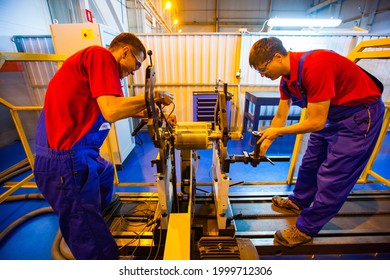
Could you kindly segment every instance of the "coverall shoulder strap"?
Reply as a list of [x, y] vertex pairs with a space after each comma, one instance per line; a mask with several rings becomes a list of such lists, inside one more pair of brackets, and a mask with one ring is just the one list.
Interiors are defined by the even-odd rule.
[[[304, 95], [306, 94], [302, 85], [302, 70], [304, 61], [307, 56], [311, 53], [318, 50], [310, 50], [312, 51], [305, 52], [301, 57], [299, 60], [298, 65], [298, 75], [297, 73], [298, 81], [298, 85], [300, 89], [301, 94]], [[292, 96], [292, 94], [288, 88], [287, 84], [284, 79], [283, 81], [282, 79], [282, 88], [285, 93], [291, 96]]]
[[302, 73], [303, 65], [304, 61], [308, 55], [319, 50], [312, 50], [304, 53], [299, 60], [298, 69], [298, 85], [300, 89], [300, 91], [302, 95], [306, 95], [306, 91], [303, 86], [302, 81]]

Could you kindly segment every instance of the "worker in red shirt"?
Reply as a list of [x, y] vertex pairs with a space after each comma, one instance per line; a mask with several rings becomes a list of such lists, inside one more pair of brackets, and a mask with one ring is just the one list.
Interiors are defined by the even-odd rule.
[[[307, 150], [304, 154], [293, 193], [286, 198], [275, 196], [272, 200], [274, 206], [292, 211], [298, 214], [296, 224], [290, 228], [276, 231], [274, 238], [277, 243], [288, 247], [292, 247], [312, 241], [313, 237], [338, 213], [361, 174], [373, 150], [381, 128], [384, 112], [384, 105], [381, 99], [382, 84], [374, 77], [346, 58], [332, 51], [318, 50], [307, 52], [287, 52], [279, 38], [269, 37], [258, 40], [250, 49], [249, 64], [263, 77], [275, 80], [281, 77], [280, 88], [280, 100], [277, 111], [269, 128], [260, 131], [260, 156], [264, 156], [268, 148], [276, 138], [288, 134], [310, 133]], [[289, 126], [284, 126], [292, 103], [307, 109], [307, 118], [300, 122]]]
[[[36, 134], [36, 155], [34, 167], [34, 174], [37, 186], [58, 216], [60, 229], [65, 241], [76, 259], [118, 259], [118, 247], [102, 215], [102, 211], [109, 205], [113, 195], [114, 170], [112, 164], [100, 157], [99, 150], [109, 131], [112, 123], [118, 120], [130, 117], [144, 117], [146, 106], [144, 96], [124, 97], [120, 80], [139, 69], [146, 56], [146, 50], [139, 38], [131, 33], [122, 33], [113, 39], [108, 49], [98, 46], [92, 46], [81, 50], [67, 59], [50, 81], [46, 94], [43, 109], [38, 122]], [[157, 95], [155, 100], [167, 105], [172, 102], [172, 96], [164, 92]]]

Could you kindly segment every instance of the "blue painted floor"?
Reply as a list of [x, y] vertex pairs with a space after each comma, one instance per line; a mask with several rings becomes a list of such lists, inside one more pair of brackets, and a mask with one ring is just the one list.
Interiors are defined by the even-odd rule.
[[[50, 251], [53, 241], [58, 229], [56, 215], [48, 213], [34, 217], [22, 223], [0, 241], [0, 260], [48, 260], [52, 259]], [[132, 183], [130, 187], [116, 187], [117, 192], [128, 192], [155, 191], [155, 187], [143, 186], [137, 186], [138, 183], [155, 182], [156, 167], [151, 168], [151, 161], [158, 154], [146, 132], [141, 132], [137, 141], [143, 145], [137, 145], [123, 166], [122, 170], [118, 171], [120, 183]], [[232, 182], [281, 182], [286, 181], [289, 163], [276, 162], [276, 164], [262, 163], [257, 168], [241, 163], [235, 163], [231, 165], [229, 174]], [[32, 211], [49, 206], [44, 200], [29, 200], [0, 203], [0, 230], [3, 234], [5, 229], [11, 224]], [[26, 157], [19, 141], [5, 147], [0, 148], [0, 172]], [[390, 170], [390, 133], [388, 133], [376, 160], [374, 165], [373, 170], [385, 177], [389, 178]], [[266, 185], [261, 183], [256, 185], [239, 185], [231, 187], [231, 192], [270, 192], [274, 193], [291, 191], [294, 187], [283, 184], [277, 185]], [[197, 175], [197, 182], [205, 184], [211, 182], [211, 150], [197, 151], [200, 157]], [[296, 136], [285, 136], [276, 140], [268, 152], [268, 156], [290, 156]], [[251, 136], [248, 132], [242, 141], [229, 141], [228, 154], [240, 154], [244, 151], [252, 152], [253, 148], [250, 144]], [[359, 184], [353, 190], [389, 190], [389, 188], [379, 183]], [[370, 256], [361, 255], [357, 256], [318, 256], [324, 259], [378, 259], [378, 256]], [[22, 188], [12, 195], [34, 193], [38, 193], [37, 188]], [[32, 172], [26, 172], [9, 180], [16, 183]], [[286, 259], [304, 259], [308, 256], [287, 256]], [[9, 189], [0, 185], [0, 195]], [[177, 166], [179, 166], [179, 154], [176, 154]], [[176, 174], [181, 174], [179, 169]]]

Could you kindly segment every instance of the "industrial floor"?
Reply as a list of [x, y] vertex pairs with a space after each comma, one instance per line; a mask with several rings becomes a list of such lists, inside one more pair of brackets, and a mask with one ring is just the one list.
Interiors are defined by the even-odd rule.
[[[264, 254], [260, 254], [260, 259], [373, 259], [390, 259], [390, 241], [390, 188], [378, 182], [356, 185], [339, 215], [333, 219], [324, 227], [322, 236], [314, 241], [317, 246], [300, 246], [295, 249], [286, 249], [272, 244], [272, 237], [275, 227], [281, 229], [294, 222], [296, 217], [282, 213], [276, 216], [270, 202], [272, 195], [289, 195], [295, 186], [282, 183], [286, 180], [290, 162], [276, 162], [275, 165], [263, 163], [256, 167], [242, 163], [231, 164], [229, 175], [233, 184], [230, 189], [230, 200], [234, 214], [240, 214], [241, 218], [234, 221], [237, 228], [236, 237], [251, 238], [255, 246], [259, 246]], [[58, 223], [56, 215], [46, 212], [28, 219], [25, 215], [49, 205], [42, 199], [23, 199], [15, 201], [6, 201], [0, 204], [0, 260], [52, 260], [52, 245], [58, 230]], [[118, 172], [120, 185], [115, 189], [120, 195], [148, 194], [156, 195], [155, 181], [156, 166], [152, 167], [151, 162], [158, 154], [146, 132], [142, 132], [136, 137], [137, 145]], [[207, 194], [211, 189], [211, 150], [202, 150], [197, 152], [200, 157], [196, 178], [201, 203], [203, 197], [207, 201]], [[23, 149], [19, 141], [0, 149], [0, 172], [25, 158]], [[390, 169], [390, 134], [388, 132], [375, 162], [373, 171], [389, 179]], [[295, 141], [295, 136], [285, 136], [276, 140], [269, 150], [267, 155], [290, 156]], [[250, 134], [248, 132], [242, 141], [229, 141], [228, 154], [240, 154], [244, 151], [252, 151]], [[37, 188], [21, 188], [12, 195], [38, 193]], [[32, 172], [28, 171], [9, 179], [10, 182], [18, 182]], [[21, 223], [8, 233], [4, 231], [11, 223]], [[0, 194], [8, 190], [8, 186], [3, 183], [0, 187]], [[198, 218], [204, 216], [200, 208]], [[371, 246], [366, 245], [379, 237], [379, 241], [373, 241]], [[371, 237], [367, 237], [367, 232], [373, 232]]]

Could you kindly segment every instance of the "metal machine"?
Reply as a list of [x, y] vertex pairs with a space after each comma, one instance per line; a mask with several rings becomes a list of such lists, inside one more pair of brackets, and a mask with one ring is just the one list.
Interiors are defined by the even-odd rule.
[[[161, 104], [155, 102], [154, 98], [155, 94], [154, 89], [156, 78], [151, 51], [148, 51], [150, 63], [146, 70], [145, 89], [145, 99], [147, 106], [148, 118], [141, 121], [133, 133], [134, 136], [145, 124], [154, 145], [159, 151], [156, 159], [152, 161], [152, 165], [156, 166], [157, 172], [158, 205], [154, 216], [159, 218], [157, 224], [161, 230], [166, 232], [164, 248], [164, 259], [190, 259], [190, 242], [188, 242], [194, 231], [197, 232], [195, 239], [200, 239], [199, 249], [206, 258], [210, 258], [209, 250], [213, 251], [213, 256], [220, 259], [221, 255], [215, 253], [220, 251], [224, 258], [228, 258], [230, 253], [236, 258], [240, 255], [233, 249], [224, 250], [225, 242], [229, 248], [242, 248], [237, 244], [250, 244], [250, 241], [236, 240], [235, 235], [234, 217], [229, 202], [229, 192], [230, 184], [229, 171], [231, 163], [242, 162], [256, 167], [260, 162], [289, 161], [288, 157], [271, 158], [258, 156], [259, 145], [256, 145], [255, 152], [251, 154], [245, 151], [240, 155], [229, 155], [227, 145], [229, 140], [240, 140], [243, 136], [239, 133], [229, 131], [226, 103], [231, 99], [231, 94], [227, 91], [228, 85], [217, 81], [215, 91], [218, 97], [215, 110], [214, 123], [206, 122], [186, 122], [170, 123], [162, 108]], [[213, 177], [212, 194], [212, 209], [217, 223], [200, 225], [196, 231], [193, 216], [196, 210], [196, 167], [199, 161], [196, 150], [213, 149], [212, 168]], [[177, 190], [177, 182], [175, 150], [180, 150], [181, 190]], [[241, 253], [247, 257], [255, 258], [256, 254], [254, 250], [253, 253]], [[254, 132], [254, 137], [258, 138], [260, 133]], [[244, 250], [253, 250], [253, 245]], [[184, 238], [187, 242], [179, 242]], [[222, 85], [223, 91], [219, 90]], [[211, 249], [206, 247], [211, 245]]]
[[[163, 112], [161, 105], [154, 102], [154, 88], [156, 77], [150, 51], [149, 54], [150, 64], [146, 71], [145, 96], [149, 117], [141, 122], [135, 133], [146, 124], [148, 133], [159, 152], [151, 164], [157, 168], [156, 181], [158, 195], [151, 197], [121, 197], [122, 208], [128, 202], [131, 208], [140, 207], [143, 213], [151, 213], [142, 227], [130, 225], [123, 231], [119, 233], [118, 210], [114, 209], [107, 218], [122, 255], [151, 259], [152, 257], [162, 259], [256, 259], [260, 253], [264, 255], [297, 254], [313, 255], [318, 254], [331, 254], [373, 252], [388, 252], [389, 243], [388, 230], [381, 215], [388, 215], [387, 192], [376, 193], [367, 198], [367, 194], [353, 193], [340, 212], [316, 239], [316, 243], [292, 249], [273, 244], [273, 235], [276, 229], [284, 228], [286, 224], [293, 224], [297, 216], [290, 213], [279, 213], [272, 210], [271, 194], [264, 193], [248, 196], [229, 194], [229, 189], [232, 185], [229, 176], [230, 164], [239, 162], [256, 167], [260, 162], [289, 161], [289, 157], [278, 157], [274, 158], [258, 157], [258, 144], [253, 154], [243, 151], [241, 155], [229, 155], [227, 141], [241, 139], [241, 134], [229, 132], [226, 103], [231, 96], [228, 92], [228, 85], [217, 81], [215, 88], [217, 99], [213, 123], [201, 122], [180, 122], [172, 125]], [[212, 182], [211, 191], [202, 195], [197, 189], [196, 176], [196, 169], [199, 160], [196, 150], [212, 149]], [[175, 150], [180, 150], [180, 192], [178, 188], [176, 169], [177, 168]], [[236, 204], [245, 204], [245, 211], [233, 211]], [[147, 206], [136, 202], [147, 199]], [[373, 216], [366, 222], [360, 217]], [[253, 132], [253, 137], [259, 137], [258, 132]], [[138, 221], [136, 217], [131, 218]]]

